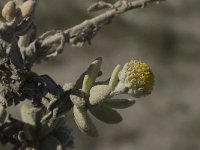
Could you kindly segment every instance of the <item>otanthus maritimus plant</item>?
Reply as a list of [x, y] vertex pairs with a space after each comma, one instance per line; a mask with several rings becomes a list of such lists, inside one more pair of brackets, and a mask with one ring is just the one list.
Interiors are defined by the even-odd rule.
[[[98, 131], [87, 113], [90, 113], [100, 120], [109, 124], [119, 123], [122, 119], [121, 115], [115, 109], [123, 109], [133, 105], [136, 101], [132, 99], [117, 99], [113, 97], [120, 94], [127, 94], [133, 97], [140, 97], [150, 94], [153, 88], [154, 80], [154, 76], [151, 70], [147, 64], [136, 60], [132, 60], [123, 66], [117, 65], [114, 69], [110, 78], [106, 81], [96, 82], [96, 80], [101, 74], [101, 70], [102, 58], [95, 59], [87, 69], [74, 84], [70, 83], [66, 83], [62, 86], [58, 84], [48, 75], [39, 75], [31, 70], [34, 63], [50, 57], [56, 56], [61, 53], [66, 43], [76, 46], [82, 47], [86, 42], [90, 43], [100, 29], [105, 25], [111, 22], [113, 18], [131, 9], [143, 7], [153, 2], [158, 2], [163, 0], [119, 0], [112, 4], [101, 1], [94, 4], [87, 10], [91, 12], [103, 9], [102, 13], [75, 26], [63, 31], [59, 30], [48, 31], [40, 36], [36, 37], [36, 26], [34, 22], [34, 14], [36, 6], [39, 4], [39, 0], [9, 0], [2, 9], [0, 24], [0, 142], [3, 144], [12, 143], [15, 149], [25, 149], [60, 150], [72, 147], [73, 143], [73, 139], [71, 133], [71, 129], [68, 128], [66, 115], [72, 108], [75, 121], [80, 130], [91, 136], [98, 136]], [[22, 120], [17, 120], [7, 113], [6, 109], [11, 106], [15, 106], [24, 100], [29, 100], [33, 106], [22, 105], [21, 110], [21, 116]]]

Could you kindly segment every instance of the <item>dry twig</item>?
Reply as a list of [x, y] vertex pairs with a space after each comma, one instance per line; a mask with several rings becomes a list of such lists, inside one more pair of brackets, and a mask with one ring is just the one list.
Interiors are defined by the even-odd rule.
[[29, 63], [33, 64], [36, 61], [53, 56], [55, 56], [63, 50], [65, 43], [69, 43], [73, 46], [80, 47], [84, 46], [85, 42], [91, 43], [92, 38], [94, 38], [98, 31], [105, 25], [111, 23], [111, 22], [115, 17], [128, 11], [137, 8], [143, 8], [149, 4], [154, 2], [158, 3], [164, 0], [136, 0], [132, 1], [120, 0], [116, 2], [117, 3], [107, 5], [105, 6], [110, 6], [106, 11], [99, 15], [91, 19], [86, 20], [79, 24], [68, 29], [64, 31], [61, 31], [53, 30], [43, 34], [30, 44], [23, 53], [24, 53], [25, 59], [29, 60]]

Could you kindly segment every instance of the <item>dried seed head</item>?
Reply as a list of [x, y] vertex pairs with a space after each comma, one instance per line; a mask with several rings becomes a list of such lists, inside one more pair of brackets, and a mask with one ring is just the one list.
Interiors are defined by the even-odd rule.
[[131, 60], [131, 61], [125, 64], [123, 68], [119, 73], [119, 80], [123, 83], [124, 83], [130, 88], [129, 93], [129, 94], [133, 94], [136, 97], [140, 97], [138, 96], [150, 94], [153, 88], [154, 82], [154, 76], [150, 68], [147, 64], [140, 61], [135, 60]]
[[8, 1], [4, 7], [3, 7], [2, 11], [2, 15], [6, 21], [10, 22], [11, 21], [14, 19], [16, 12], [16, 5], [14, 1], [9, 1], [9, 3]]

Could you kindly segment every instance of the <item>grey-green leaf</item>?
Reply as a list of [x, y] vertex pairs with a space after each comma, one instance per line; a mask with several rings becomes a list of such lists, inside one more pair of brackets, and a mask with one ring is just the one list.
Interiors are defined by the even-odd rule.
[[113, 91], [119, 81], [118, 75], [121, 69], [121, 65], [117, 65], [114, 69], [112, 73], [111, 77], [109, 81], [109, 86], [110, 86]]
[[111, 89], [108, 85], [97, 85], [93, 87], [92, 87], [90, 91], [90, 94], [89, 101], [91, 105], [95, 105], [101, 103], [110, 95]]
[[135, 100], [121, 99], [109, 99], [105, 101], [105, 104], [113, 108], [120, 109], [124, 109], [129, 107], [135, 104]]
[[36, 109], [35, 109], [32, 107], [30, 107], [26, 105], [22, 105], [21, 110], [20, 108], [22, 121], [24, 121], [24, 122], [34, 126], [36, 126], [37, 120], [36, 121], [37, 117], [36, 119], [37, 114]]
[[95, 126], [89, 117], [85, 109], [79, 108], [78, 107], [74, 105], [73, 109], [74, 117], [76, 123], [80, 130], [87, 134], [88, 135], [93, 137], [98, 136], [98, 134], [97, 130]]
[[2, 16], [7, 20], [5, 21], [12, 21], [10, 20], [14, 19], [16, 12], [16, 5], [14, 1], [8, 1], [3, 8], [1, 12]]
[[85, 98], [83, 97], [85, 97], [83, 92], [80, 90], [74, 90], [76, 89], [72, 90], [71, 94], [69, 95], [70, 99], [74, 105], [76, 105], [78, 107], [84, 108], [86, 104]]
[[109, 124], [113, 124], [118, 123], [122, 121], [122, 117], [121, 116], [117, 111], [112, 109], [104, 104], [99, 104], [101, 105], [94, 106], [89, 109], [91, 113], [92, 114], [98, 119], [104, 122]]
[[100, 57], [96, 59], [91, 63], [91, 64], [86, 72], [85, 72], [82, 86], [82, 90], [87, 94], [89, 94], [89, 92], [91, 88], [95, 82], [96, 79], [100, 70], [102, 62], [102, 58]]

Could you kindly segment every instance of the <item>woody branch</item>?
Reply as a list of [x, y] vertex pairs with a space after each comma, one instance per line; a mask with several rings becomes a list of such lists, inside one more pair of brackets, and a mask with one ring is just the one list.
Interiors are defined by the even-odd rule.
[[[65, 31], [53, 30], [45, 33], [39, 37], [29, 45], [23, 53], [24, 53], [25, 59], [29, 60], [29, 62], [31, 65], [36, 61], [53, 56], [55, 56], [63, 50], [65, 43], [67, 43], [73, 46], [80, 47], [84, 46], [84, 45], [87, 41], [90, 45], [90, 43], [100, 29], [105, 25], [110, 23], [115, 17], [128, 11], [137, 8], [143, 8], [149, 4], [155, 2], [159, 3], [160, 2], [164, 0], [135, 0], [131, 2], [130, 1], [122, 0], [124, 1], [120, 0], [113, 4], [109, 4], [108, 6], [110, 6], [106, 11], [99, 15], [93, 18], [86, 20], [81, 23], [66, 30]], [[89, 10], [92, 10], [94, 7], [99, 5], [100, 4], [96, 3], [89, 7]]]

